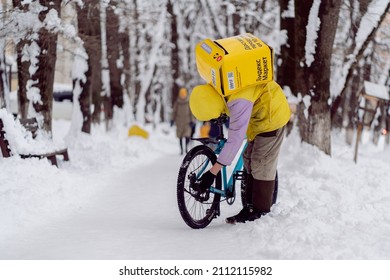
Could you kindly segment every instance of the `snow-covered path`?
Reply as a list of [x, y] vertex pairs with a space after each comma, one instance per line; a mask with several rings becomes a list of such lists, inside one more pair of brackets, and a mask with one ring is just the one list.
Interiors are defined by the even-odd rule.
[[[169, 230], [175, 227], [174, 211], [175, 212], [173, 183], [170, 189], [166, 183], [175, 181], [174, 174], [168, 174], [164, 177], [163, 173], [146, 176], [142, 169], [158, 170], [157, 165], [161, 165], [160, 160], [149, 166], [136, 168], [127, 173], [112, 174], [101, 183], [100, 191], [86, 201], [85, 205], [70, 215], [56, 220], [41, 228], [35, 229], [31, 232], [22, 233], [8, 242], [10, 249], [19, 246], [17, 251], [7, 250], [10, 258], [67, 259], [115, 259], [142, 258], [148, 255], [153, 256], [153, 252], [161, 252], [160, 247], [164, 248], [169, 241], [162, 243], [157, 232], [162, 229]], [[154, 197], [160, 197], [156, 206]], [[170, 161], [169, 165], [175, 165], [174, 161]], [[142, 253], [139, 248], [143, 248]]]
[[226, 230], [231, 226], [222, 223], [222, 217], [217, 220], [208, 228], [204, 230], [193, 230], [187, 227], [180, 217], [177, 207], [175, 186], [177, 170], [181, 160], [178, 155], [166, 155], [147, 165], [131, 169], [127, 172], [116, 173], [101, 182], [100, 191], [87, 200], [83, 206], [66, 216], [52, 219], [40, 227], [34, 227], [14, 235], [0, 245], [2, 258], [9, 259], [208, 259], [219, 258], [223, 255], [228, 259], [238, 259], [246, 257], [245, 253], [236, 244], [233, 231]]

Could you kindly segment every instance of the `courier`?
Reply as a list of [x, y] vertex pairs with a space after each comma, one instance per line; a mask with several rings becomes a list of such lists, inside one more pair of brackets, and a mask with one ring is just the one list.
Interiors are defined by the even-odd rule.
[[217, 40], [206, 39], [196, 45], [196, 63], [199, 74], [205, 81], [213, 86], [222, 96], [227, 96], [246, 87], [256, 84], [266, 83], [273, 80], [273, 49], [258, 38], [249, 33]]

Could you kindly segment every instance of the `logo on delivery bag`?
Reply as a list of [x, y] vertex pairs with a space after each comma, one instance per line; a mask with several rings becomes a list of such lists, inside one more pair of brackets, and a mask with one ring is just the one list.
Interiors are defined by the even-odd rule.
[[216, 53], [213, 57], [217, 62], [220, 62], [222, 60], [222, 56], [220, 55], [218, 54], [220, 53]]

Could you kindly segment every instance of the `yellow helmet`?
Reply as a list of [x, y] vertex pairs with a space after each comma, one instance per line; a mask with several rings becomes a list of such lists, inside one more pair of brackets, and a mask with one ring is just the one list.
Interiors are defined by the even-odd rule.
[[192, 113], [198, 120], [202, 121], [206, 121], [217, 118], [222, 114], [227, 114], [228, 110], [225, 102], [222, 96], [209, 84], [201, 85], [195, 87], [192, 91], [189, 102], [190, 108]]

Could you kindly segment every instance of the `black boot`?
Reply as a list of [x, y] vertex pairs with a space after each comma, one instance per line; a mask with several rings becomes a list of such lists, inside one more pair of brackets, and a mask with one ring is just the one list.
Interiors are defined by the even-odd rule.
[[249, 205], [252, 205], [252, 199], [253, 185], [253, 181], [254, 179], [252, 175], [252, 174], [247, 173], [244, 169], [244, 178], [241, 182], [241, 199], [243, 207], [245, 207]]
[[256, 180], [255, 178], [253, 185], [253, 202], [252, 200], [254, 212], [256, 212], [257, 213], [259, 218], [263, 215], [264, 215], [270, 212], [271, 207], [273, 203], [273, 198], [275, 185], [275, 181], [274, 180], [270, 181]]
[[254, 180], [252, 174], [248, 174], [244, 169], [245, 175], [244, 180], [242, 180], [241, 185], [241, 197], [243, 208], [239, 213], [233, 216], [226, 218], [226, 223], [234, 224], [237, 223], [245, 223], [253, 208], [252, 205], [253, 179]]
[[233, 224], [240, 223], [244, 223], [248, 221], [253, 221], [259, 218], [263, 214], [258, 212], [253, 208], [252, 204], [244, 207], [243, 208], [237, 215], [230, 217], [226, 218], [226, 223]]
[[226, 222], [231, 224], [240, 223], [244, 223], [247, 221], [253, 221], [270, 212], [270, 209], [272, 205], [275, 181], [265, 181], [253, 179], [252, 204], [247, 204], [237, 215], [227, 218]]

